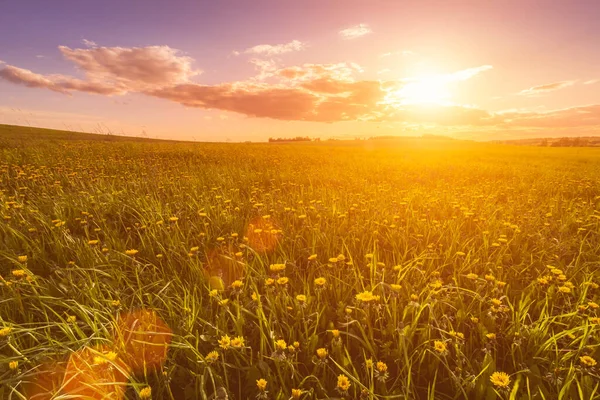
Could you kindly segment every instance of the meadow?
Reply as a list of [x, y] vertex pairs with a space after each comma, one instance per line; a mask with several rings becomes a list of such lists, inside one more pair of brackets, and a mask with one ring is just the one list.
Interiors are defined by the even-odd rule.
[[600, 149], [523, 147], [438, 139], [411, 139], [308, 143], [233, 144], [166, 142], [49, 131], [0, 126], [0, 399], [255, 399], [591, 399], [600, 397]]

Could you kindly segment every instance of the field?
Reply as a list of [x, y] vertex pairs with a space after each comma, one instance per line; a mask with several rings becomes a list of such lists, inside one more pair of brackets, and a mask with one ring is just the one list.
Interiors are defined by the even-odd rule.
[[331, 399], [590, 399], [600, 397], [600, 151], [592, 148], [540, 148], [433, 139], [279, 144], [222, 144], [165, 142], [37, 130], [3, 126], [0, 135], [0, 399], [124, 398], [133, 399]]

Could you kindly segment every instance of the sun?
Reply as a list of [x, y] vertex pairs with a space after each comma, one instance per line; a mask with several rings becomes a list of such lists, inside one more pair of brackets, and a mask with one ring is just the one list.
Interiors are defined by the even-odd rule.
[[447, 102], [451, 96], [446, 80], [438, 76], [423, 76], [425, 77], [413, 78], [407, 84], [395, 92], [394, 96], [402, 104], [419, 104], [423, 105], [432, 104], [441, 104]]

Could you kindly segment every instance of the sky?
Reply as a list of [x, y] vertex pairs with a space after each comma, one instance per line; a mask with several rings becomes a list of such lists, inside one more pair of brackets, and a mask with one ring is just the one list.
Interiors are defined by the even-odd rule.
[[0, 123], [157, 138], [208, 141], [263, 141], [269, 138], [302, 136], [347, 139], [387, 135], [412, 136], [435, 134], [477, 140], [600, 135], [600, 0], [505, 0], [501, 1], [459, 0], [347, 0], [157, 1], [0, 0]]

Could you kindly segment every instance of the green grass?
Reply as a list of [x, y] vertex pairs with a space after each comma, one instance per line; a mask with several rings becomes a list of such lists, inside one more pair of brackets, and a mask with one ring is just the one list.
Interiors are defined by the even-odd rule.
[[[150, 386], [155, 399], [211, 399], [226, 391], [232, 400], [261, 396], [255, 381], [264, 378], [269, 399], [289, 399], [293, 389], [303, 389], [302, 399], [348, 398], [407, 399], [589, 399], [598, 396], [599, 368], [584, 365], [580, 357], [588, 356], [600, 361], [600, 295], [600, 153], [597, 149], [520, 147], [435, 139], [279, 144], [209, 144], [155, 141], [0, 126], [0, 326], [12, 329], [0, 338], [0, 398], [25, 399], [27, 382], [36, 381], [49, 361], [64, 365], [85, 347], [116, 351], [119, 360], [128, 360], [126, 338], [117, 333], [126, 313], [141, 309], [154, 311], [173, 333], [165, 361], [156, 369], [148, 367], [127, 374], [126, 398], [138, 398], [143, 387]], [[218, 340], [226, 335], [245, 339], [242, 348], [219, 348]], [[506, 372], [511, 378], [507, 388], [494, 387], [489, 378], [495, 372]], [[336, 390], [339, 375], [347, 376], [351, 385], [346, 392]], [[275, 341], [281, 339], [298, 349], [277, 350]], [[373, 301], [360, 302], [355, 295], [372, 291]], [[270, 272], [271, 264], [286, 264], [284, 272]], [[220, 354], [215, 363], [205, 357], [214, 349]], [[327, 349], [327, 358], [316, 357], [319, 347]], [[387, 365], [385, 373], [376, 370], [378, 360]], [[313, 282], [321, 276], [327, 281], [322, 288]], [[92, 368], [119, 368], [118, 362]], [[230, 286], [237, 278], [243, 282], [239, 289]], [[295, 299], [300, 293], [308, 297], [305, 303]], [[552, 276], [545, 285], [538, 278]], [[22, 268], [25, 277], [12, 274]], [[367, 369], [368, 358], [376, 365]]]

